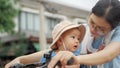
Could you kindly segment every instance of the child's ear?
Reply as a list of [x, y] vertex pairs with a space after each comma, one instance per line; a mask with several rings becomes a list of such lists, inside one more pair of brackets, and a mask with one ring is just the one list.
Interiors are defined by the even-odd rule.
[[62, 43], [62, 39], [60, 37], [58, 40], [59, 45], [63, 44]]

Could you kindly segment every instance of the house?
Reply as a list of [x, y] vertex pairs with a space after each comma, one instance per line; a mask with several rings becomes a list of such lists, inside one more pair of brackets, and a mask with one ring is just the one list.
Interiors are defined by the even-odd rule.
[[16, 27], [15, 28], [16, 32], [23, 33], [25, 34], [26, 38], [30, 38], [28, 39], [34, 42], [38, 44], [36, 45], [40, 45], [41, 50], [48, 48], [52, 41], [51, 33], [53, 29], [54, 26], [62, 20], [69, 20], [77, 24], [85, 24], [87, 22], [86, 19], [90, 12], [90, 10], [88, 10], [82, 7], [78, 6], [78, 7], [71, 3], [69, 6], [68, 4], [63, 2], [65, 0], [20, 0], [19, 5], [18, 3], [20, 10], [20, 12], [18, 16], [15, 20]]

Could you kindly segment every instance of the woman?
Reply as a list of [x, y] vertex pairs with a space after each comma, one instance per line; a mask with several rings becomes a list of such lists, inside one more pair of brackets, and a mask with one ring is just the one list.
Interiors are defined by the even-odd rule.
[[72, 58], [74, 59], [74, 63], [77, 64], [95, 65], [105, 64], [101, 66], [105, 68], [120, 68], [120, 2], [117, 0], [99, 0], [93, 8], [88, 20], [89, 29], [87, 33], [86, 34], [84, 41], [83, 39], [82, 49], [82, 53], [90, 53], [86, 55], [82, 55], [76, 56], [70, 52], [62, 51], [57, 54], [52, 60], [48, 66], [48, 68], [53, 68], [53, 67], [58, 60], [60, 60], [62, 62], [63, 66], [65, 66], [67, 62], [70, 58]]

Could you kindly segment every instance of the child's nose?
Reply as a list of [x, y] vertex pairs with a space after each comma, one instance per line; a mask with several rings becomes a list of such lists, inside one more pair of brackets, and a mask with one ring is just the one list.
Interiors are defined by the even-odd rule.
[[79, 40], [76, 38], [75, 42], [78, 43], [79, 43]]

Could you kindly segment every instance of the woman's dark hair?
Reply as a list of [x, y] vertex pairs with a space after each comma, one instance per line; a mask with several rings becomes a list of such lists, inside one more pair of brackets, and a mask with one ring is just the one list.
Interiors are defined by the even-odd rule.
[[103, 17], [107, 20], [105, 21], [108, 21], [112, 28], [112, 29], [119, 25], [120, 25], [120, 2], [117, 0], [99, 0], [96, 4], [92, 9], [92, 14], [93, 12], [96, 16]]

